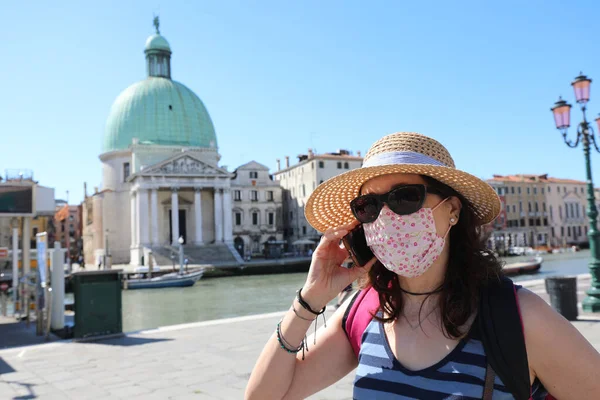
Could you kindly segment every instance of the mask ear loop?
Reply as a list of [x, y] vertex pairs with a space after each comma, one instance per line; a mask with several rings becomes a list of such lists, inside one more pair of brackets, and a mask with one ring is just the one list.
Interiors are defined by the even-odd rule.
[[[433, 208], [430, 210], [434, 211], [438, 208], [445, 202], [450, 198], [448, 197], [444, 199]], [[445, 240], [449, 233], [453, 225], [454, 224], [449, 224], [449, 225], [446, 232], [443, 237], [444, 241]]]

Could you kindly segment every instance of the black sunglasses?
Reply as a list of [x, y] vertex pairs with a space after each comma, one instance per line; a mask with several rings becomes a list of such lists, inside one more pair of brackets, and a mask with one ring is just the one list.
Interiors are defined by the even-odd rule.
[[385, 204], [395, 213], [399, 215], [406, 215], [411, 214], [419, 210], [422, 206], [425, 200], [427, 193], [441, 195], [440, 191], [422, 184], [411, 184], [409, 185], [403, 185], [395, 187], [387, 193], [381, 194], [370, 194], [359, 196], [350, 202], [350, 206], [353, 213], [359, 222], [364, 223], [371, 223], [377, 219], [384, 204]]

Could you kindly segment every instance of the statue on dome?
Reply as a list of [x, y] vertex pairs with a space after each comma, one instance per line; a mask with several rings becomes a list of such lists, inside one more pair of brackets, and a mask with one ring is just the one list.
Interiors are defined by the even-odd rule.
[[156, 30], [156, 34], [160, 34], [159, 27], [159, 16], [154, 16], [153, 23], [154, 26]]

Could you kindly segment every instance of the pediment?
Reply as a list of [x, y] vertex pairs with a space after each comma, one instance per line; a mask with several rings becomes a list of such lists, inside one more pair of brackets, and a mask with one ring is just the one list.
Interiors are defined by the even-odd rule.
[[226, 177], [230, 175], [228, 172], [222, 169], [208, 164], [188, 154], [182, 154], [148, 167], [141, 171], [140, 175], [147, 176], [193, 176], [204, 177], [208, 176], [215, 177]]

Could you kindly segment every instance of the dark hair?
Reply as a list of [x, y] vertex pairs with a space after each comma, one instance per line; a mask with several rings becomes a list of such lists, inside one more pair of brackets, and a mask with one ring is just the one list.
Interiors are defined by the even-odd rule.
[[[502, 273], [502, 265], [492, 252], [487, 249], [474, 213], [468, 201], [452, 188], [430, 177], [422, 176], [428, 186], [438, 190], [445, 197], [456, 196], [463, 205], [457, 223], [449, 232], [449, 258], [442, 289], [439, 295], [439, 304], [441, 315], [442, 331], [447, 338], [459, 338], [467, 334], [459, 329], [466, 323], [478, 307], [479, 294], [481, 287], [492, 279], [499, 279]], [[373, 316], [378, 320], [384, 322], [392, 322], [400, 318], [403, 308], [402, 294], [396, 274], [383, 266], [378, 260], [368, 274], [369, 282], [378, 293], [383, 316]]]

